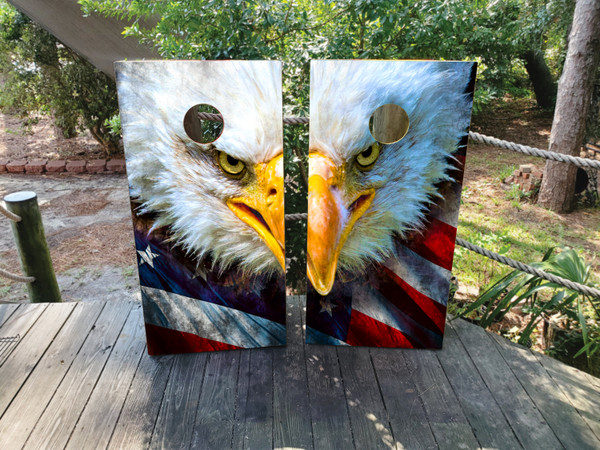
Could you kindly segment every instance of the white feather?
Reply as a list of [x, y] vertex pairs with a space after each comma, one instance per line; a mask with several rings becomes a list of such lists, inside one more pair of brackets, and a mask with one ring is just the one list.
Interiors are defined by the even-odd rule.
[[[376, 188], [376, 194], [368, 211], [357, 221], [340, 254], [339, 269], [355, 272], [360, 271], [370, 262], [380, 262], [393, 254], [394, 235], [405, 236], [408, 231], [420, 228], [428, 205], [436, 194], [434, 184], [448, 178], [449, 157], [457, 148], [460, 138], [466, 133], [470, 118], [470, 98], [465, 92], [472, 64], [416, 61], [316, 61], [311, 64], [310, 149], [322, 152], [338, 166], [346, 166], [346, 187], [352, 185], [356, 189]], [[370, 116], [380, 106], [389, 103], [400, 105], [408, 114], [410, 125], [407, 135], [397, 143], [383, 146], [379, 159], [371, 170], [363, 173], [353, 166], [355, 156], [374, 142], [368, 126]], [[347, 208], [354, 199], [347, 196], [344, 201]]]
[[[169, 226], [174, 242], [199, 259], [210, 256], [214, 264], [223, 269], [239, 263], [243, 271], [259, 273], [279, 270], [277, 260], [256, 232], [238, 219], [226, 205], [226, 200], [242, 194], [240, 183], [223, 175], [207, 153], [215, 148], [243, 161], [250, 169], [257, 163], [268, 161], [282, 151], [282, 122], [281, 63], [265, 61], [136, 61], [116, 63], [117, 82], [131, 196], [142, 204], [139, 213], [158, 213], [158, 219], [154, 226]], [[224, 117], [223, 133], [212, 146], [194, 143], [186, 134], [182, 123], [186, 113], [195, 104], [208, 104], [217, 108]]]

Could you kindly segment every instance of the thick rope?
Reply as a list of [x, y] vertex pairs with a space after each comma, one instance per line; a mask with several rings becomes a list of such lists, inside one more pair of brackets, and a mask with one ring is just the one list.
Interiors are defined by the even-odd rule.
[[[309, 118], [307, 117], [283, 117], [283, 123], [287, 125], [294, 125], [309, 124]], [[210, 121], [223, 122], [223, 118], [221, 114], [215, 114], [202, 112], [198, 112], [198, 118], [201, 120], [206, 120]]]
[[[580, 167], [600, 169], [600, 161], [544, 150], [499, 139], [474, 132], [469, 132], [469, 138], [475, 142], [491, 145], [529, 155], [543, 158], [560, 162], [569, 163]], [[290, 116], [283, 118], [283, 123], [287, 125], [300, 125], [309, 123], [309, 117], [296, 117]], [[198, 113], [198, 117], [202, 120], [206, 120], [223, 122], [223, 118], [221, 114]]]
[[307, 117], [285, 117], [283, 118], [283, 122], [284, 124], [293, 125], [297, 125], [308, 124], [309, 122], [309, 118]]
[[509, 266], [513, 268], [561, 285], [586, 295], [600, 299], [600, 290], [584, 285], [566, 279], [546, 272], [512, 259], [490, 251], [457, 237], [455, 242], [460, 246], [484, 256], [488, 258]]
[[[564, 278], [548, 273], [507, 257], [503, 256], [473, 244], [467, 241], [457, 237], [456, 244], [469, 250], [496, 261], [509, 266], [513, 268], [561, 285], [581, 293], [600, 299], [600, 290], [574, 282]], [[307, 220], [307, 213], [297, 213], [295, 214], [288, 214], [285, 216], [286, 220]]]
[[306, 213], [294, 213], [290, 214], [286, 214], [285, 216], [285, 220], [295, 221], [296, 220], [305, 220], [308, 218], [308, 214]]
[[0, 268], [0, 276], [9, 279], [13, 281], [21, 282], [30, 283], [35, 281], [35, 277], [22, 276], [10, 273]]
[[198, 118], [201, 120], [205, 120], [219, 122], [223, 123], [223, 118], [221, 114], [215, 114], [203, 112], [198, 112]]
[[563, 154], [539, 149], [503, 140], [473, 132], [469, 132], [469, 138], [476, 142], [495, 146], [522, 153], [527, 155], [534, 156], [561, 162], [569, 163], [580, 167], [600, 169], [600, 161]]
[[19, 222], [21, 221], [21, 217], [9, 211], [1, 204], [0, 205], [0, 213], [9, 219], [15, 222]]

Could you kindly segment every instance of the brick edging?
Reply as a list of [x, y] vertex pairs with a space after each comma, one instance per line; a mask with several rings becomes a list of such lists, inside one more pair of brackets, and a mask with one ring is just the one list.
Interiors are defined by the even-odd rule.
[[113, 159], [107, 160], [103, 159], [89, 160], [76, 160], [72, 161], [66, 160], [56, 160], [38, 159], [29, 161], [20, 159], [16, 160], [0, 159], [0, 173], [22, 173], [31, 174], [54, 173], [61, 173], [65, 172], [72, 173], [90, 173], [99, 174], [126, 173], [125, 159]]

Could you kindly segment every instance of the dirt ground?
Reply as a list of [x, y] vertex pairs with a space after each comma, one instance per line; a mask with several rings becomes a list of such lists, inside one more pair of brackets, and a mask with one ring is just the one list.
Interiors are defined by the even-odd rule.
[[41, 158], [52, 160], [66, 159], [75, 160], [105, 158], [102, 148], [92, 137], [88, 132], [70, 139], [65, 139], [60, 130], [54, 126], [51, 119], [46, 116], [40, 116], [38, 122], [28, 126], [17, 117], [0, 113], [0, 158], [31, 160]]
[[[29, 190], [37, 193], [44, 223], [45, 231], [60, 289], [64, 301], [115, 300], [136, 296], [138, 291], [137, 270], [129, 203], [126, 175], [48, 175], [30, 176], [5, 174], [0, 176], [0, 197], [12, 192]], [[0, 267], [13, 272], [18, 272], [19, 262], [9, 221], [4, 219], [0, 223]], [[0, 301], [27, 301], [27, 294], [23, 284], [0, 279]]]

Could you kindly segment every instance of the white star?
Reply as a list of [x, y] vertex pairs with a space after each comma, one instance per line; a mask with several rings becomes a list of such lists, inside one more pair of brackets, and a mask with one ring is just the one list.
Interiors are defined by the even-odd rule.
[[150, 245], [148, 245], [145, 251], [139, 251], [138, 249], [137, 253], [140, 255], [141, 259], [140, 266], [147, 262], [154, 270], [154, 264], [153, 262], [154, 258], [158, 257], [159, 255], [152, 252], [151, 249]]
[[196, 269], [195, 273], [192, 275], [191, 279], [195, 279], [199, 277], [201, 277], [205, 282], [207, 279], [207, 278], [205, 270], [200, 266], [199, 265]]
[[321, 299], [320, 302], [320, 304], [322, 307], [319, 313], [326, 312], [331, 316], [332, 316], [332, 311], [334, 307], [328, 299]]

